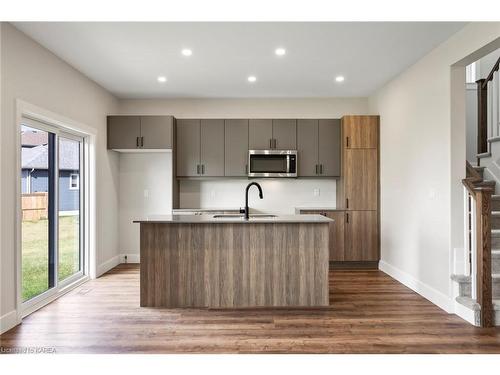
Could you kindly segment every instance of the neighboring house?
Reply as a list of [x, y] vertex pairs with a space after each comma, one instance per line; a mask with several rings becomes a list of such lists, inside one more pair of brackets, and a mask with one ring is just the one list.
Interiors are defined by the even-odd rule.
[[[30, 130], [23, 130], [21, 135], [22, 139], [22, 193], [25, 194], [48, 191], [48, 160], [47, 133]], [[59, 149], [59, 193], [60, 191], [59, 211], [75, 211], [79, 209], [80, 178], [79, 171], [79, 155], [78, 150], [73, 141], [60, 138]]]

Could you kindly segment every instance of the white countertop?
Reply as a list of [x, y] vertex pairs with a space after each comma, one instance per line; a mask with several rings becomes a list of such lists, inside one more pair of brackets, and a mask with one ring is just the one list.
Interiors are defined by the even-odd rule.
[[216, 218], [212, 215], [155, 215], [137, 219], [132, 222], [137, 223], [163, 223], [178, 224], [187, 223], [192, 224], [201, 223], [199, 224], [208, 223], [232, 224], [237, 223], [245, 224], [268, 223], [326, 223], [333, 222], [333, 220], [321, 215], [277, 215], [273, 217], [269, 217], [269, 215], [251, 215], [250, 220], [245, 220], [243, 216], [235, 217]]

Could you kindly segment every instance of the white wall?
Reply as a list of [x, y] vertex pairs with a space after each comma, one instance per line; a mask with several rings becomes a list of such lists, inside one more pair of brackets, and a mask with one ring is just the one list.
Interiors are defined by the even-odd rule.
[[[500, 23], [471, 23], [375, 93], [370, 99], [370, 109], [372, 113], [379, 113], [381, 117], [381, 267], [409, 285], [448, 311], [452, 309], [450, 276], [452, 249], [463, 247], [462, 220], [462, 189], [460, 180], [465, 176], [465, 66], [480, 57], [475, 52], [482, 47], [500, 37]], [[450, 66], [469, 56], [459, 64], [463, 67], [452, 70]], [[487, 53], [495, 49], [491, 44]]]
[[16, 158], [16, 99], [20, 99], [31, 104], [86, 125], [97, 130], [96, 160], [97, 166], [97, 265], [117, 255], [118, 243], [118, 154], [106, 151], [106, 115], [116, 111], [118, 101], [105, 90], [9, 24], [1, 23], [1, 106], [1, 177], [1, 255], [1, 297], [0, 316], [9, 313], [16, 309], [15, 284], [16, 284], [15, 245], [15, 203], [16, 199], [15, 186], [16, 171], [14, 165]]
[[[336, 179], [307, 179], [251, 179], [262, 185], [264, 199], [259, 199], [257, 189], [252, 187], [249, 196], [249, 206], [253, 212], [258, 212], [282, 214], [294, 214], [294, 207], [306, 205], [317, 206], [325, 205], [334, 206], [336, 201]], [[244, 206], [245, 198], [245, 189], [250, 180], [244, 179], [217, 179], [204, 181], [192, 180], [182, 180], [180, 188], [180, 204], [182, 208], [239, 208]], [[315, 195], [316, 189], [319, 195]]]
[[[119, 249], [121, 254], [130, 255], [139, 255], [139, 224], [131, 223], [135, 219], [149, 215], [160, 215], [171, 214], [172, 206], [172, 153], [121, 153], [119, 157], [119, 184], [120, 188], [119, 195]], [[129, 258], [129, 261], [138, 260]]]
[[119, 104], [119, 114], [171, 114], [178, 118], [339, 118], [346, 114], [366, 114], [368, 107], [368, 98], [304, 98], [270, 99], [260, 98], [258, 99], [171, 99], [139, 100], [121, 100]]

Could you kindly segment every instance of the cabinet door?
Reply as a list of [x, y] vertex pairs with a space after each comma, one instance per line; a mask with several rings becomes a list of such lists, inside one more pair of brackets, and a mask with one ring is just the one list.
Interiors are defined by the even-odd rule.
[[238, 177], [247, 175], [248, 151], [248, 120], [225, 120], [225, 145], [224, 149], [225, 157], [225, 170], [224, 175]]
[[181, 120], [177, 120], [176, 144], [177, 152], [176, 158], [177, 162], [177, 176], [181, 176], [186, 177], [199, 175], [200, 155], [200, 120], [191, 120], [183, 119]]
[[139, 147], [140, 127], [140, 116], [107, 116], [107, 141], [108, 149], [135, 149]]
[[344, 144], [345, 148], [378, 148], [378, 130], [379, 116], [344, 116], [342, 120]]
[[298, 177], [306, 177], [315, 176], [319, 174], [318, 151], [318, 120], [297, 120], [297, 139], [298, 161]]
[[271, 143], [273, 133], [272, 120], [264, 119], [250, 119], [249, 122], [249, 149], [254, 150], [267, 150], [272, 148]]
[[377, 149], [346, 149], [344, 152], [345, 161], [344, 162], [344, 180], [345, 208], [351, 210], [377, 210], [378, 202], [378, 174]]
[[377, 211], [348, 211], [344, 214], [346, 215], [345, 226], [345, 261], [375, 261], [379, 260], [378, 241], [378, 226]]
[[326, 211], [326, 216], [334, 220], [334, 222], [331, 226], [330, 231], [330, 244], [329, 261], [345, 261], [344, 248], [344, 239], [345, 211]]
[[209, 119], [211, 120], [201, 120], [201, 145], [200, 149], [201, 173], [204, 176], [224, 176], [224, 120]]
[[341, 175], [340, 158], [341, 149], [340, 144], [340, 120], [336, 119], [329, 120], [319, 120], [318, 127], [318, 160], [320, 167], [320, 175], [327, 177], [337, 177]]
[[142, 148], [147, 149], [172, 149], [172, 130], [173, 118], [170, 116], [141, 116], [141, 126]]
[[317, 214], [325, 216], [334, 220], [334, 222], [330, 224], [329, 237], [329, 261], [344, 261], [344, 235], [345, 215], [345, 211], [334, 211], [312, 210], [301, 210], [300, 213], [303, 214]]
[[297, 148], [296, 133], [297, 135], [296, 124], [296, 120], [288, 119], [279, 119], [277, 120], [273, 120], [273, 137], [274, 141], [273, 148], [280, 150], [294, 150]]

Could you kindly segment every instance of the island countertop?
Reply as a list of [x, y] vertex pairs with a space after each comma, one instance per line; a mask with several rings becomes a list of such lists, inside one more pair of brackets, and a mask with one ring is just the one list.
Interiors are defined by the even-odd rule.
[[271, 223], [275, 224], [280, 223], [328, 223], [333, 222], [333, 220], [321, 215], [278, 215], [274, 216], [257, 214], [255, 215], [250, 215], [250, 219], [246, 220], [241, 216], [234, 217], [236, 216], [216, 217], [219, 216], [225, 216], [223, 215], [154, 215], [134, 220], [133, 223], [155, 223], [178, 224], [229, 224], [248, 224]]

